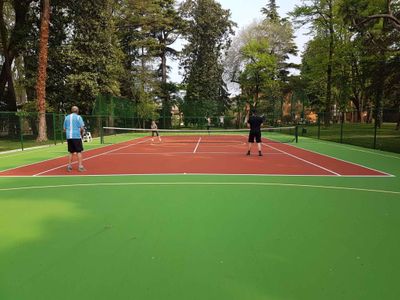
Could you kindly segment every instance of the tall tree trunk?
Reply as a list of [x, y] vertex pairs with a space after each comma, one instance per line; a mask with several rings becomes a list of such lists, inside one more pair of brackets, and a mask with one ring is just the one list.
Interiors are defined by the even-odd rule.
[[47, 141], [46, 111], [46, 82], [47, 74], [48, 52], [49, 27], [50, 11], [50, 0], [42, 0], [42, 8], [41, 21], [40, 34], [39, 57], [38, 74], [36, 90], [37, 94], [37, 105], [39, 117], [39, 131], [37, 141], [41, 142], [43, 141]]
[[28, 14], [32, 0], [16, 0], [12, 1], [15, 14], [15, 23], [12, 31], [8, 32], [4, 17], [4, 8], [5, 0], [0, 0], [0, 32], [1, 42], [3, 49], [3, 53], [5, 60], [0, 75], [0, 99], [6, 98], [7, 102], [7, 110], [16, 111], [17, 107], [16, 102], [16, 98], [12, 80], [12, 72], [11, 67], [15, 57], [25, 45], [25, 40], [27, 36], [27, 31], [29, 30], [30, 26], [28, 22]]
[[332, 4], [333, 3], [329, 2], [329, 52], [327, 72], [327, 81], [326, 98], [325, 109], [324, 122], [325, 126], [329, 126], [330, 125], [331, 117], [332, 95], [332, 70], [333, 60], [334, 42], [334, 38], [333, 15], [333, 9]]
[[162, 114], [163, 120], [162, 127], [167, 128], [171, 128], [172, 124], [171, 119], [171, 107], [169, 91], [167, 87], [167, 62], [166, 53], [165, 49], [164, 49], [161, 54], [161, 71], [162, 93], [163, 102], [162, 109]]
[[3, 48], [4, 63], [3, 63], [0, 75], [0, 100], [7, 102], [7, 111], [15, 111], [17, 110], [15, 93], [14, 90], [11, 66], [15, 56], [13, 51], [10, 51], [10, 42], [9, 35], [4, 17], [4, 0], [0, 0], [0, 32], [2, 48]]

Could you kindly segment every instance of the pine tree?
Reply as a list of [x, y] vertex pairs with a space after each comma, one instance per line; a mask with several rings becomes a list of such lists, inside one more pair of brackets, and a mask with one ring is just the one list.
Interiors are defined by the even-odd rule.
[[276, 1], [274, 0], [269, 0], [269, 1], [265, 8], [264, 6], [261, 10], [262, 13], [266, 16], [267, 20], [274, 21], [272, 22], [276, 22], [280, 21], [280, 17], [277, 10], [279, 8], [276, 4]]

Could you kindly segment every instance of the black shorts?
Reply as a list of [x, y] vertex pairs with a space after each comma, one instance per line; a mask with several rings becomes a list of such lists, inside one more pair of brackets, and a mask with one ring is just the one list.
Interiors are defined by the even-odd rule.
[[250, 143], [254, 143], [254, 139], [255, 139], [257, 143], [261, 143], [261, 131], [255, 132], [250, 131], [248, 141]]
[[159, 135], [158, 131], [152, 131], [152, 137], [155, 136], [159, 136]]
[[83, 147], [82, 140], [80, 139], [69, 139], [67, 140], [68, 146], [68, 152], [73, 153], [79, 153], [83, 151]]

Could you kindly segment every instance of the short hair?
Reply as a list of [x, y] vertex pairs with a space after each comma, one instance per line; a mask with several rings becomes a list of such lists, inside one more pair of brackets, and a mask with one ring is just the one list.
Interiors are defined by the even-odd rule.
[[253, 108], [251, 111], [251, 113], [252, 115], [256, 115], [257, 114], [257, 110]]
[[71, 112], [75, 113], [79, 112], [79, 108], [77, 106], [72, 106], [71, 111]]

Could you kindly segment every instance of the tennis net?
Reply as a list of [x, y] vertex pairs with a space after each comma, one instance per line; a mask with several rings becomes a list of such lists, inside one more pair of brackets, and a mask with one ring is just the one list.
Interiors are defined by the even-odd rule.
[[[157, 129], [157, 130], [137, 128], [102, 127], [101, 138], [102, 143], [111, 144], [119, 143], [140, 138], [148, 138], [150, 141], [166, 143], [198, 143], [200, 138], [202, 143], [226, 143], [231, 144], [246, 143], [248, 138], [249, 133], [249, 129], [212, 129], [208, 130], [194, 129]], [[262, 143], [292, 143], [298, 141], [298, 133], [297, 126], [292, 126], [290, 127], [282, 127], [262, 128]]]

